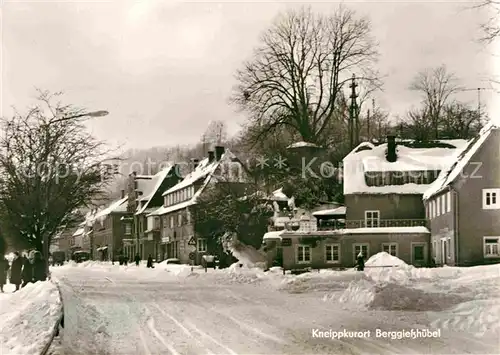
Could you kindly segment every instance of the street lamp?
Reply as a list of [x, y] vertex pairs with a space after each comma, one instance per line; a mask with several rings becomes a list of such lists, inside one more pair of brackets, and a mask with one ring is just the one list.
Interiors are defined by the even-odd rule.
[[[100, 110], [98, 111], [88, 112], [74, 115], [70, 116], [65, 116], [51, 120], [46, 124], [44, 126], [45, 129], [46, 147], [47, 150], [45, 155], [46, 157], [46, 163], [48, 167], [49, 161], [49, 154], [48, 150], [49, 148], [47, 143], [49, 140], [49, 129], [52, 124], [56, 123], [70, 120], [83, 117], [100, 117], [106, 116], [110, 113], [105, 110]], [[44, 230], [43, 241], [43, 255], [45, 262], [45, 268], [47, 277], [49, 274], [49, 254], [50, 250], [48, 234]], [[45, 204], [46, 212], [49, 207], [49, 203], [48, 184], [46, 185]]]

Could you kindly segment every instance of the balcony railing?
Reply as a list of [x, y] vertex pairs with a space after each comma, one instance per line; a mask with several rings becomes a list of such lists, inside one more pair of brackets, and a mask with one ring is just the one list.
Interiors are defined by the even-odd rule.
[[348, 220], [346, 221], [342, 220], [322, 221], [322, 223], [318, 223], [317, 230], [320, 231], [325, 231], [343, 229], [368, 228], [391, 227], [415, 227], [419, 226], [428, 227], [428, 220], [424, 219], [381, 219], [381, 220], [370, 222], [372, 221], [358, 220]]
[[366, 228], [389, 227], [416, 227], [421, 226], [426, 227], [428, 222], [426, 219], [381, 219], [377, 221], [355, 220], [350, 220], [346, 221], [346, 228]]

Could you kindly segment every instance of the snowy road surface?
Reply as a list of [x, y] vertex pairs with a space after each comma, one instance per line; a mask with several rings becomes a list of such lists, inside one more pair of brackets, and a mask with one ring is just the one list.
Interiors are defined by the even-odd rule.
[[[64, 349], [51, 353], [78, 354], [312, 354], [406, 354], [497, 353], [499, 349], [487, 345], [466, 332], [441, 330], [440, 338], [394, 339], [375, 337], [375, 330], [396, 331], [430, 327], [430, 320], [425, 312], [369, 311], [343, 308], [335, 303], [324, 303], [319, 292], [293, 293], [281, 290], [266, 282], [248, 283], [238, 282], [222, 273], [211, 270], [206, 274], [200, 270], [189, 276], [177, 276], [155, 270], [129, 271], [117, 268], [99, 269], [75, 267], [54, 268], [53, 274], [59, 282], [63, 296], [65, 316], [65, 327], [61, 342]], [[373, 332], [369, 338], [346, 338], [338, 340], [313, 338], [313, 329], [321, 330]]]

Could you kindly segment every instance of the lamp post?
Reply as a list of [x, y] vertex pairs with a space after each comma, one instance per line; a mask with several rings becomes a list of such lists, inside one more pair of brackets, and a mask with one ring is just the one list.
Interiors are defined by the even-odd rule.
[[[46, 150], [45, 154], [47, 167], [49, 163], [49, 154], [50, 156], [49, 148], [50, 148], [48, 143], [50, 138], [50, 126], [57, 123], [74, 119], [79, 118], [88, 117], [90, 118], [107, 116], [110, 112], [103, 110], [88, 112], [74, 115], [70, 116], [65, 116], [51, 120], [47, 123], [43, 125], [45, 136], [45, 140]], [[44, 229], [43, 240], [43, 255], [45, 263], [45, 267], [46, 275], [49, 275], [49, 253], [50, 249], [49, 242], [49, 236]], [[45, 203], [45, 212], [46, 214], [49, 207], [49, 184], [46, 184]]]

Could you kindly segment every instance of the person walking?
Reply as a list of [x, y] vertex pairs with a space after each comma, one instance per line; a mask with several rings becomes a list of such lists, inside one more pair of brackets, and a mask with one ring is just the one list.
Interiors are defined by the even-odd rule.
[[147, 268], [153, 268], [153, 259], [151, 254], [149, 254], [147, 261]]
[[135, 259], [134, 258], [136, 266], [140, 266], [139, 265], [141, 259], [139, 255], [140, 254], [136, 254]]
[[360, 252], [357, 257], [357, 270], [360, 271], [364, 271], [365, 264], [364, 261], [364, 256], [362, 252]]
[[7, 279], [7, 275], [9, 268], [9, 264], [8, 260], [4, 257], [3, 256], [0, 260], [0, 290], [3, 294], [4, 293], [4, 289], [3, 288], [6, 283]]
[[21, 274], [22, 281], [22, 287], [24, 287], [29, 283], [33, 281], [33, 267], [28, 256], [28, 254], [26, 254], [22, 257], [23, 261], [23, 266]]
[[35, 282], [42, 281], [46, 281], [47, 277], [45, 263], [40, 252], [36, 252], [34, 255], [33, 264], [33, 281]]
[[22, 282], [22, 276], [23, 260], [18, 251], [14, 252], [14, 258], [12, 262], [10, 276], [10, 283], [15, 285], [16, 288], [15, 291], [18, 291]]

